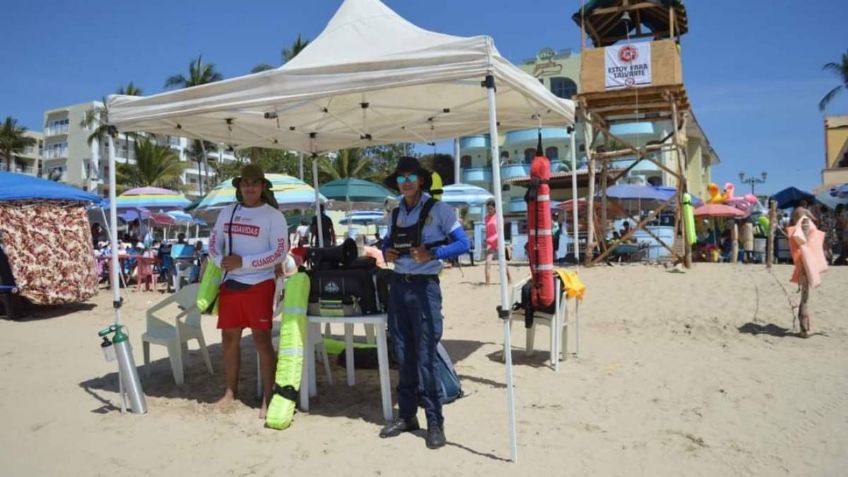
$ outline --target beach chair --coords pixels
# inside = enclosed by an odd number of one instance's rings
[[[147,310],[147,330],[142,336],[144,363],[146,375],[150,376],[150,344],[162,345],[167,348],[174,378],[177,385],[182,385],[184,381],[184,371],[183,366],[188,354],[188,340],[198,340],[199,348],[208,370],[213,375],[213,369],[201,326],[201,315],[196,305],[196,300],[199,284],[193,284],[185,287]],[[171,317],[172,323],[159,315],[160,311],[175,304],[178,308],[169,312],[180,311]]]
[[[150,283],[151,287],[154,292],[156,289],[158,272],[155,267],[158,261],[158,259],[154,257],[142,257],[144,256],[138,258],[136,273],[136,279],[137,291],[140,291],[143,283],[146,291],[149,288],[148,283]]]
[[[172,273],[174,290],[179,293],[182,283],[182,279],[186,279],[186,283],[191,283],[191,277],[195,259],[193,246],[186,244],[172,244],[170,253],[173,263]]]

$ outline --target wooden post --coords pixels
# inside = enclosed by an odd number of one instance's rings
[[[587,160],[588,170],[587,212],[587,236],[586,251],[584,257],[585,262],[587,266],[591,266],[594,253],[594,224],[595,218],[594,203],[595,183],[594,160],[592,156],[592,146],[593,140],[591,123],[589,122],[588,117],[589,113],[584,108],[584,116],[587,120],[584,123],[584,137],[585,145],[584,147]]]
[[[732,244],[730,262],[736,264],[738,261],[739,244],[738,237],[738,224],[734,219],[731,236]]]
[[[601,218],[598,236],[601,243],[605,244],[607,236],[608,214],[607,208],[608,204],[607,190],[608,184],[607,175],[608,169],[608,160],[603,160],[601,168],[601,200],[602,204],[601,213]]]
[[[691,246],[685,238],[686,234],[685,229],[686,225],[682,215],[683,200],[683,194],[688,191],[686,172],[682,151],[682,146],[679,140],[680,136],[679,131],[678,112],[675,95],[668,93],[667,99],[671,102],[673,134],[672,136],[677,160],[678,178],[678,182],[676,194],[677,198],[677,208],[675,212],[676,220],[680,220],[680,232],[683,239],[684,249],[684,267],[691,268],[692,263]]]
[[[769,204],[769,228],[768,239],[766,247],[766,264],[767,268],[772,268],[774,253],[774,245],[775,231],[777,226],[777,222],[776,201],[770,199]]]

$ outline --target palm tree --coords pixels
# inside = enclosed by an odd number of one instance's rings
[[[17,120],[8,115],[0,128],[0,148],[6,160],[6,170],[10,172],[14,154],[22,152],[27,147],[36,144],[36,139],[24,135],[28,128],[17,125]]]
[[[310,42],[310,40],[303,40],[300,33],[289,49],[284,47],[281,51],[281,55],[282,63],[284,64],[298,55]],[[258,64],[251,71],[251,73],[256,73],[273,69],[277,67],[267,64]]]
[[[370,179],[372,174],[371,167],[371,159],[363,155],[361,149],[355,148],[339,150],[337,157],[333,158],[324,157],[319,160],[319,167],[320,173],[331,180],[354,177],[364,179]]]
[[[130,164],[118,163],[116,172],[119,177],[118,181],[122,186],[131,187],[139,187],[152,186],[177,189],[181,186],[180,179],[185,165],[179,161],[179,157],[168,147],[159,146],[147,138],[135,142],[135,151],[136,161],[134,165]]]
[[[840,91],[844,90],[848,90],[848,51],[842,54],[840,63],[831,62],[824,65],[823,69],[831,71],[835,73],[841,82],[841,84],[835,87],[826,94],[821,100],[819,104],[820,111],[824,112],[827,106]]]
[[[108,117],[108,110],[106,98],[102,98],[102,106],[96,106],[86,111],[83,118],[80,123],[80,126],[87,129],[93,128],[93,132],[88,136],[87,141],[89,147],[97,139],[98,145],[102,145],[105,139],[110,136],[114,138],[118,137],[118,132],[116,128],[107,123]],[[132,96],[140,96],[144,93],[132,81],[125,86],[118,87],[117,94]],[[138,138],[137,134],[129,132],[125,133],[125,144],[127,152],[127,156],[129,156],[129,137]]]
[[[189,75],[187,77],[182,74],[173,75],[166,79],[165,88],[175,87],[186,88],[197,86],[219,81],[223,79],[222,73],[216,71],[214,63],[203,63],[202,58],[202,54],[189,63]],[[203,155],[202,160],[204,167],[203,178],[200,182],[201,187],[199,192],[204,193],[204,185],[208,186],[208,174],[209,168],[204,141],[200,141],[200,145]]]

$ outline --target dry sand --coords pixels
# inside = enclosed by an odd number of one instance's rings
[[[771,274],[762,266],[698,264],[683,275],[644,265],[605,267],[579,271],[589,290],[583,305],[580,356],[563,362],[558,373],[549,368],[546,327],[537,332],[537,353],[527,357],[523,350],[525,333],[521,322],[513,326],[515,394],[520,463],[509,463],[504,371],[501,356],[504,329],[495,317],[497,286],[482,286],[483,267],[448,270],[444,276],[446,327],[444,343],[454,358],[468,396],[445,408],[448,446],[436,452],[425,448],[422,433],[382,441],[376,436],[382,423],[376,370],[358,370],[356,387],[344,385],[344,368],[334,367],[335,385],[328,385],[319,373],[319,395],[311,401],[311,412],[297,414],[292,429],[281,431],[263,429],[253,397],[255,358],[246,332],[239,404],[225,414],[209,405],[222,391],[220,336],[211,317],[204,324],[216,374],[208,375],[193,344],[184,387],[174,386],[164,348],[153,347],[152,377],[143,379],[150,414],[140,416],[119,414],[115,365],[103,361],[96,332],[112,321],[111,294],[105,290],[89,304],[44,312],[40,317],[21,322],[0,321],[0,423],[0,454],[3,475],[533,475],[845,475],[848,471],[848,328],[845,309],[848,286],[848,267],[832,267],[811,297],[812,325],[817,334],[805,340],[792,336],[792,303],[798,300],[788,266],[776,266]],[[163,295],[130,291],[122,314],[129,326],[137,364],[142,362],[140,336],[144,327],[144,309]]]

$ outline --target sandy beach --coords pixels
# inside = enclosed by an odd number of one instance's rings
[[[144,416],[120,415],[115,366],[103,360],[96,331],[112,322],[111,294],[105,289],[88,304],[45,311],[27,322],[0,321],[0,390],[5,397],[0,404],[0,451],[5,475],[388,475],[513,475],[532,472],[548,475],[844,475],[848,465],[848,329],[845,312],[848,267],[832,267],[811,296],[813,336],[805,340],[792,336],[792,304],[799,300],[789,279],[792,268],[700,263],[681,275],[652,265],[605,266],[579,271],[589,290],[581,308],[581,354],[562,362],[559,373],[548,367],[548,328],[537,331],[537,352],[529,357],[524,352],[525,331],[521,320],[512,325],[519,463],[509,463],[502,325],[495,317],[497,286],[482,286],[483,266],[445,271],[443,282],[446,321],[444,343],[454,359],[467,397],[445,407],[447,447],[437,451],[426,450],[422,432],[383,441],[376,436],[382,423],[377,370],[357,370],[357,385],[349,388],[344,382],[344,368],[333,365],[334,385],[328,385],[322,372],[318,374],[319,395],[311,400],[310,413],[297,413],[292,428],[282,431],[263,429],[254,395],[255,360],[249,333],[245,333],[239,404],[225,413],[209,405],[223,389],[220,338],[211,316],[203,323],[216,374],[209,375],[192,343],[184,387],[174,385],[164,347],[152,347],[152,376],[142,377],[150,413]],[[124,321],[128,324],[136,361],[141,366],[145,309],[165,294],[125,291]],[[514,267],[513,277],[526,273],[526,268]]]

